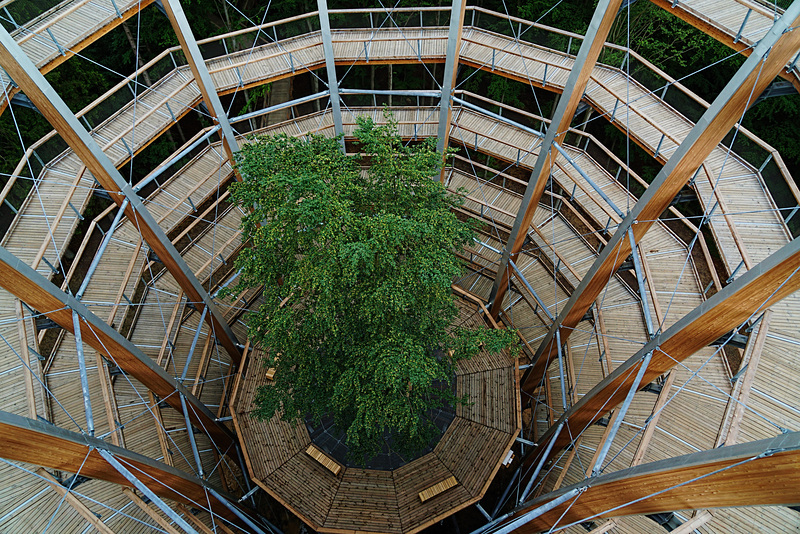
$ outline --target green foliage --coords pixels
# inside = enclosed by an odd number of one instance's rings
[[[365,460],[381,450],[388,430],[394,451],[408,456],[427,446],[436,429],[424,415],[432,408],[464,402],[450,388],[456,360],[473,356],[481,343],[495,352],[513,342],[513,332],[492,330],[470,331],[451,327],[457,314],[449,284],[462,270],[454,252],[463,248],[474,237],[471,225],[459,220],[451,210],[461,202],[433,179],[441,160],[432,138],[415,147],[404,146],[388,113],[389,126],[377,126],[369,119],[359,118],[356,134],[364,159],[342,155],[339,140],[316,136],[303,140],[283,136],[255,138],[243,147],[237,165],[245,181],[231,186],[234,201],[253,210],[243,221],[244,238],[253,244],[236,259],[242,275],[234,292],[262,284],[265,304],[249,318],[250,337],[268,352],[268,365],[277,369],[274,382],[258,391],[256,417],[269,418],[279,411],[287,421],[333,415],[336,426],[347,432],[347,443],[354,461]]]

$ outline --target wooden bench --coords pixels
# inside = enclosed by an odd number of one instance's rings
[[[342,469],[342,465],[331,458],[312,443],[306,450],[306,453],[326,468],[331,471],[334,475],[338,476]]]
[[[265,376],[267,380],[272,381],[274,380],[274,377],[276,373],[276,368],[272,367],[271,367],[267,369]],[[281,356],[279,352],[275,359],[275,360],[277,364],[278,358],[277,356]]]
[[[420,502],[424,502],[440,494],[449,489],[458,485],[458,482],[454,475],[426,489],[419,493]]]

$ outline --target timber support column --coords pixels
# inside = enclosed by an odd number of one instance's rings
[[[232,498],[218,492],[211,493],[211,489],[206,482],[173,467],[135,452],[110,444],[100,439],[69,431],[41,421],[29,419],[0,410],[0,458],[41,466],[49,469],[77,473],[87,477],[125,486],[135,486],[145,493],[172,500],[195,508],[207,510],[229,523],[244,528],[245,524],[231,511],[229,502]],[[123,464],[128,474],[137,473],[138,484],[128,478],[117,468]],[[238,505],[240,513],[243,507]]]
[[[188,414],[194,426],[205,431],[223,453],[235,453],[233,448],[235,441],[227,427],[218,421],[213,413],[180,383],[130,341],[93,313],[74,297],[65,293],[24,262],[0,246],[0,286],[71,333],[80,335],[75,341],[85,343],[117,365],[122,370],[133,377],[179,412],[185,412],[180,400],[183,395],[190,409]],[[92,418],[87,413],[87,420]]]
[[[557,348],[555,342],[558,329],[562,342],[569,336],[607,284],[608,279],[612,276],[652,225],[656,222],[678,193],[732,128],[800,48],[800,0],[795,0],[792,4],[761,40],[747,59],[685,138],[622,222],[570,297],[538,348],[533,362],[522,381],[521,388],[529,392],[541,381]]]
[[[214,84],[183,10],[179,0],[161,0],[164,10],[173,27],[182,49],[188,61],[196,83],[206,104],[212,116],[218,123],[221,129],[221,135],[224,148],[233,167],[234,160],[233,154],[240,150],[226,112],[219,98]],[[236,177],[241,180],[237,172]]]
[[[198,308],[209,307],[207,318],[214,334],[224,347],[236,365],[240,363],[241,353],[234,333],[214,304],[211,298],[130,184],[125,180],[102,149],[24,52],[4,28],[0,28],[0,64],[75,153],[102,187],[108,191],[112,200],[124,209],[126,215],[180,286],[189,298]]]
[[[466,0],[452,0],[451,13],[447,43],[443,82],[441,87],[439,123],[438,130],[437,151],[442,154],[442,167],[440,175],[440,181],[444,182],[445,162],[446,164],[445,152],[449,144],[449,140],[452,112],[451,106],[459,60],[465,11]]]
[[[554,143],[568,130],[584,92],[593,68],[603,48],[605,41],[623,0],[600,0],[578,53],[553,117],[540,147],[538,156],[532,172],[500,262],[489,300],[491,316],[497,318],[509,284],[509,261],[516,261],[526,237],[527,232],[550,175],[550,168],[557,154]]]
[[[344,134],[340,100],[334,54],[333,55],[332,39],[328,9],[327,0],[317,0],[318,9],[326,68],[326,72],[328,81],[329,95],[334,123],[334,130],[336,135]],[[345,149],[344,140],[343,137],[341,143],[343,152]]]

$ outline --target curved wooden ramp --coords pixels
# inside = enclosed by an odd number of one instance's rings
[[[775,209],[754,166],[730,157],[716,193],[711,192],[726,152],[719,146],[716,159],[708,162],[708,173],[696,186],[708,207],[724,198],[731,217],[714,221],[714,231],[723,249],[729,272],[739,264],[743,247],[756,258],[788,239],[782,220],[770,213],[742,214],[751,206],[750,195],[762,210]],[[592,104],[622,128],[630,127],[635,140],[660,159],[668,156],[691,123],[650,91],[621,75],[619,69],[601,67],[595,74]],[[41,241],[33,241],[34,233],[26,234],[24,228],[38,228],[38,237],[48,232],[46,221],[50,222],[58,245],[48,245],[45,256],[56,262],[77,221],[63,200],[70,197],[79,209],[87,200],[92,178],[82,176],[80,164],[67,153],[49,166],[40,183],[40,199],[29,199],[15,227],[6,237],[29,262],[36,263]],[[702,371],[720,391],[708,384],[681,391],[662,412],[657,427],[660,439],[642,453],[649,460],[674,456],[677,451],[689,452],[715,439],[713,427],[726,418],[724,392],[731,390],[722,364],[715,359],[715,368]],[[792,429],[796,419],[790,407],[795,400],[790,387],[775,392],[774,382],[794,371],[783,356],[800,344],[793,319],[800,307],[799,299],[790,298],[777,305],[761,351],[760,369],[749,386],[751,405]],[[494,57],[496,71],[513,78],[534,73],[534,84],[558,87],[560,68],[569,64],[569,55],[524,44],[518,46],[512,39],[475,28],[466,60],[486,69]],[[234,60],[226,56],[208,61],[223,92],[230,92],[243,84],[256,84],[290,75],[303,58],[311,68],[322,64],[319,39],[312,35],[281,42],[285,49],[263,47],[263,60],[249,62],[241,52]],[[667,322],[681,316],[701,294],[691,275],[676,279],[675,273],[685,265],[685,246],[665,230],[647,234],[644,254],[653,267],[653,288],[646,289],[653,305],[658,297],[669,299],[674,307]],[[645,340],[640,308],[635,297],[621,285],[619,290],[608,290],[620,301],[608,301],[609,309],[602,310],[606,334],[576,333],[570,343],[570,351],[601,355],[607,343],[607,353],[626,356],[634,351],[630,340]],[[162,87],[140,94],[149,111],[137,115],[136,152],[171,124],[173,112],[186,113],[199,99],[191,81],[179,69],[165,76]],[[532,240],[552,264],[564,257],[559,269],[568,280],[578,281],[594,251],[562,217],[548,217],[537,218]],[[479,150],[514,162],[518,146],[532,146],[533,140],[506,125],[488,122],[473,112],[464,111],[455,122],[453,140],[468,145],[475,139]],[[353,43],[343,31],[335,44],[344,57],[340,62],[362,61],[365,43],[373,61],[417,61],[417,47],[388,30],[377,37],[366,29]],[[600,230],[614,214],[584,179],[562,162],[555,175],[563,190],[574,191],[571,200],[584,206],[593,227]],[[127,108],[95,129],[119,163],[131,156],[120,139],[131,131],[132,116]],[[491,210],[497,223],[515,212],[518,201],[503,191],[470,193],[473,211]],[[609,174],[573,150],[567,149],[617,206],[625,205],[627,195]],[[153,306],[140,315],[134,337],[157,358],[162,339],[145,335],[150,327],[164,330],[163,321]],[[619,436],[624,442],[645,424],[658,398],[651,393],[641,393],[635,397],[636,406]],[[398,112],[406,136],[437,134],[429,109],[415,109]],[[330,114],[279,124],[275,130],[300,135],[309,131],[332,132]],[[432,62],[441,59],[444,41],[441,30],[426,28],[412,34],[424,44],[421,55]],[[179,218],[170,208],[196,195],[176,186],[167,201],[154,201],[150,209],[164,208],[163,228],[172,228]],[[745,441],[769,435],[776,430],[750,410],[739,419]],[[546,317],[533,311],[520,290],[512,307],[514,320],[524,326],[545,324]],[[584,478],[578,462],[563,457],[554,472],[563,469],[564,477],[553,475],[547,481],[548,489]],[[72,358],[66,347],[49,378],[65,391],[74,366],[63,365]],[[519,265],[529,281],[553,280],[542,260],[528,258]],[[580,397],[608,371],[599,365],[576,377],[575,394]],[[198,272],[207,272],[217,261],[202,249],[211,250],[206,242],[199,248],[186,250]],[[759,508],[715,512],[713,521],[720,525],[737,525],[737,517],[755,517]],[[137,422],[131,423],[131,434],[138,437],[130,446],[159,454],[152,421],[148,421],[150,442],[140,439]],[[157,286],[166,299],[160,309],[183,305],[181,298],[166,276]],[[142,251],[137,251],[136,236],[121,232],[118,249],[137,261],[144,261]],[[186,177],[213,188],[213,160],[204,173],[187,170]],[[547,307],[554,309],[569,289],[551,290],[544,284],[535,288],[547,294]],[[603,438],[600,426],[589,431],[580,447],[593,451]],[[98,310],[118,296],[112,289],[101,290],[99,284],[93,298]],[[176,339],[184,355],[197,317],[188,316],[184,332]],[[707,358],[699,353],[695,364],[679,369],[675,384],[682,384]],[[123,384],[119,396],[125,410],[134,411],[138,397]],[[631,450],[612,449],[612,455],[620,454],[612,470],[634,461]],[[557,374],[550,374],[552,406],[561,406]],[[129,264],[120,261],[109,265],[108,282],[119,284],[118,272]],[[713,416],[700,421],[692,413],[700,402]],[[14,412],[26,410],[24,393],[10,401]],[[478,291],[486,291],[485,276],[471,279]],[[638,525],[636,518],[617,520],[621,532],[625,524]],[[637,99],[625,105],[623,96],[632,88]],[[227,212],[224,227],[232,226],[234,214]],[[491,258],[490,250],[484,247],[476,252]],[[731,204],[743,196],[749,199],[746,204]],[[80,398],[73,398],[75,410],[79,410]],[[484,241],[497,249],[500,241]],[[169,425],[180,426],[182,421],[168,420]],[[380,110],[368,110],[379,120]],[[190,369],[193,375],[201,370],[199,365]],[[184,441],[182,454],[190,457]],[[50,270],[38,261],[42,273]],[[4,379],[13,379],[17,373],[9,373]],[[154,302],[156,290],[147,296]],[[14,309],[10,301],[2,309]],[[613,368],[623,357],[609,363]],[[207,399],[220,398],[217,391]],[[485,266],[491,267],[491,260],[483,260]],[[98,389],[94,389],[96,398],[102,398]],[[51,223],[64,221],[54,229]],[[9,353],[10,362],[18,361]]]
[[[97,40],[129,18],[137,14],[139,10],[151,4],[155,0],[65,0],[36,18],[21,25],[10,34],[43,73],[48,72]],[[0,92],[0,114],[9,106],[5,94],[12,96],[19,91],[5,73],[0,69],[0,83],[4,87]]]
[[[762,38],[772,25],[775,19],[781,16],[785,10],[771,3],[754,0],[738,0],[721,2],[714,0],[685,0],[679,1],[651,0],[657,5],[733,49],[748,55],[755,43]],[[797,58],[794,58],[781,73],[781,77],[788,80],[800,91],[800,75],[796,67]]]

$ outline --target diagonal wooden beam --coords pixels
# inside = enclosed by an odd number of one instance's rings
[[[31,361],[28,344],[27,333],[27,327],[25,323],[21,299],[15,299],[15,308],[19,342],[20,348],[20,355],[25,365],[30,365]],[[35,419],[37,416],[37,408],[33,380],[33,369],[23,369],[24,379],[28,409],[28,416]]]
[[[569,128],[578,106],[582,98],[593,68],[605,44],[605,40],[612,26],[623,0],[600,0],[597,6],[555,111],[553,120],[548,128],[539,150],[539,154],[530,177],[517,215],[503,253],[497,275],[494,282],[490,298],[492,316],[496,318],[502,307],[503,297],[507,291],[510,273],[509,261],[516,261],[521,250],[536,209],[545,189],[557,152],[554,145],[558,140],[563,141],[563,136]]]
[[[645,428],[632,460],[631,467],[642,463],[650,444],[658,424],[663,408],[670,396],[671,389],[678,372],[672,371],[667,377],[658,396],[650,415],[645,424]]]
[[[168,534],[181,534],[181,532],[155,510],[151,507],[140,497],[129,488],[123,488],[122,492],[126,496],[141,510],[153,520],[161,528]]]
[[[713,515],[707,511],[702,511],[675,529],[671,531],[674,534],[688,534],[692,533],[708,522],[713,519]]]
[[[63,486],[43,468],[37,468],[36,473],[41,477],[74,509],[101,534],[116,534],[104,523],[76,496]]]
[[[556,439],[550,458],[568,444],[572,436],[578,436],[590,425],[602,417],[621,402],[627,395],[646,356],[652,352],[652,357],[643,375],[642,384],[648,383],[750,318],[800,288],[800,237],[783,247],[672,325],[668,330],[656,336],[634,355],[618,367],[584,396],[558,420],[538,442],[546,445],[556,432],[555,429],[562,421],[567,428]],[[544,446],[539,446],[531,451],[525,461],[530,464],[537,463],[544,453]]]
[[[437,132],[437,151],[444,155],[449,143],[452,114],[452,99],[457,75],[463,30],[466,0],[452,0],[447,43],[443,79],[441,90],[438,128]],[[446,157],[443,161],[439,179],[443,184],[445,180]]]
[[[731,410],[726,409],[726,416],[730,413],[730,419],[725,418],[723,425],[723,430],[720,434],[721,441],[725,446],[737,443],[739,435],[740,424],[744,416],[749,399],[752,385],[758,368],[770,325],[772,310],[766,310],[758,326],[758,331],[745,359],[742,363],[742,367],[747,366],[746,370],[734,389],[728,404]]]
[[[627,235],[629,230],[633,231],[635,242],[639,242],[649,228],[655,223],[674,197],[700,167],[708,156],[772,80],[800,46],[800,31],[794,29],[800,22],[800,2],[796,1],[774,25],[690,132],[625,218],[571,296],[537,350],[536,360],[523,381],[523,389],[528,391],[538,384],[557,349],[555,345],[556,331],[559,330],[562,342],[567,338],[605,287],[608,280],[631,252],[631,243]]]
[[[234,438],[226,427],[219,423],[205,405],[132,343],[90,311],[80,301],[62,291],[29,266],[0,246],[0,286],[48,317],[67,331],[75,333],[71,310],[76,311],[83,321],[81,328],[84,342],[116,363],[121,369],[135,378],[175,409],[182,413],[180,394],[184,395],[193,408],[188,411],[194,425],[208,433],[217,446],[224,452],[233,447]]]
[[[157,495],[192,507],[205,509],[210,505],[214,513],[240,525],[241,521],[219,500],[206,492],[206,483],[172,467],[132,451],[115,446],[99,439],[69,431],[43,422],[0,411],[0,457],[10,460],[23,462],[56,470],[68,472],[125,486],[130,486],[129,481],[104,459],[99,451],[106,451],[137,474],[142,483]]]
[[[514,531],[525,534],[549,530],[557,521],[559,526],[581,521],[629,515],[662,513],[676,510],[744,506],[795,505],[800,502],[800,477],[796,476],[800,465],[800,431],[768,439],[705,451],[642,465],[594,478],[590,484],[583,482],[525,503],[500,523],[506,525],[525,517],[526,513],[548,503],[571,491],[583,490],[578,496],[561,504],[521,525]]]
[[[109,193],[113,201],[121,206],[128,199],[125,213],[189,298],[198,308],[209,307],[207,317],[215,334],[237,365],[242,357],[235,334],[219,313],[211,298],[133,189],[122,176],[94,139],[85,129],[54,89],[39,72],[31,61],[4,28],[0,28],[0,64],[72,149],[95,178]]]
[[[214,84],[198,45],[179,0],[160,0],[165,12],[174,30],[192,72],[195,81],[208,108],[209,112],[220,126],[223,146],[232,164],[234,160],[233,154],[239,151],[238,143],[228,119],[227,113],[220,100]]]

